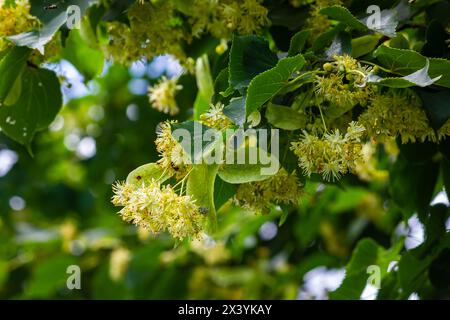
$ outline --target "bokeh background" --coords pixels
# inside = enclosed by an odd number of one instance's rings
[[[387,212],[387,205],[380,196],[385,192],[385,186],[376,184],[343,188],[311,182],[307,184],[298,209],[288,214],[279,208],[264,216],[255,216],[225,202],[219,210],[220,228],[217,239],[199,243],[176,243],[166,234],[155,236],[122,221],[110,201],[112,195],[111,184],[116,180],[123,180],[131,170],[143,164],[158,160],[154,144],[158,124],[167,118],[150,107],[146,94],[148,86],[164,75],[171,77],[181,75],[180,82],[186,89],[177,98],[182,111],[178,120],[188,119],[195,96],[195,78],[185,74],[177,62],[168,55],[149,61],[136,62],[131,68],[107,64],[101,77],[86,83],[70,63],[63,61],[45,66],[56,71],[64,82],[65,107],[48,130],[38,134],[32,145],[33,155],[0,133],[0,299],[42,298],[57,299],[309,299],[326,299],[329,292],[337,288],[344,277],[344,268],[355,245],[360,238],[369,237],[388,248],[393,237],[406,236],[406,248],[411,249],[423,243],[423,227],[415,215],[406,223],[400,223],[401,217],[397,211]],[[66,285],[67,269],[71,264],[81,267],[81,290],[69,290]],[[362,294],[361,299],[374,299],[378,290],[368,285]],[[439,192],[433,203],[449,203],[444,192]],[[387,169],[391,164],[387,161],[379,167]]]

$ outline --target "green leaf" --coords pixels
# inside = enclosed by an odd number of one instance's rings
[[[245,161],[241,164],[237,164],[238,160],[237,151],[234,155],[235,163],[226,163],[221,166],[218,173],[221,179],[228,183],[235,184],[239,184],[257,181],[264,181],[277,172],[270,172],[269,167],[274,168],[279,168],[279,161],[274,155],[270,155],[265,151],[256,147],[245,147]],[[255,155],[254,161],[249,160],[251,154]],[[244,146],[239,149],[243,151]]]
[[[448,199],[450,199],[450,160],[444,158],[441,163],[441,170],[443,178],[444,185]]]
[[[427,59],[429,60],[429,69],[428,73],[430,78],[435,78],[441,76],[441,78],[435,82],[436,84],[447,87],[450,87],[450,61],[444,59],[434,58],[428,58],[412,50],[400,49],[391,48],[383,45],[378,48],[374,53],[374,55],[383,67],[387,68],[393,73],[399,74],[405,76],[407,76],[419,70],[423,69],[426,64]]]
[[[214,81],[214,87],[215,97],[217,100],[217,96],[222,93],[226,91],[229,87],[228,78],[229,78],[229,74],[228,67],[227,67],[223,69],[222,69],[219,73]]]
[[[311,33],[311,29],[305,29],[307,30],[302,30],[298,32],[291,38],[290,45],[288,53],[288,56],[294,56],[302,52],[307,40],[309,37]]]
[[[368,267],[374,265],[380,268],[380,280],[386,276],[388,267],[390,262],[398,260],[399,256],[398,255],[403,246],[402,242],[398,243],[389,250],[384,249],[371,239],[363,239],[358,244],[354,250],[351,258],[346,268],[346,274],[344,279],[339,288],[330,294],[330,299],[339,299],[354,300],[359,299],[368,282],[370,275]]]
[[[361,20],[369,29],[391,38],[396,37],[396,30],[399,21],[398,14],[396,9],[385,9],[380,12],[380,18],[379,22],[374,20],[374,16],[370,15],[367,17]]]
[[[239,90],[247,87],[252,79],[259,74],[275,66],[278,60],[277,55],[269,49],[269,44],[264,39],[256,36],[251,35],[249,36],[238,36],[234,37],[230,52],[229,71],[229,82],[231,87]]]
[[[273,125],[278,128],[286,130],[295,130],[305,128],[307,121],[307,119],[305,115],[298,112],[289,107],[283,106],[281,105],[269,104],[266,111],[265,115],[269,123]]]
[[[237,185],[228,183],[223,180],[218,176],[216,179],[215,183],[214,192],[214,199],[215,207],[219,210],[229,199],[235,195],[237,189]]]
[[[212,165],[200,164],[194,166],[188,177],[187,184],[187,194],[195,200],[197,206],[202,207],[207,212],[208,218],[207,230],[210,232],[214,232],[217,227],[217,222],[214,198],[214,187],[219,165]]]
[[[9,265],[8,261],[0,260],[0,286],[4,287],[3,286],[6,282],[8,278],[9,274]]]
[[[379,21],[374,21],[374,16],[370,15],[362,20],[359,20],[354,16],[351,13],[347,8],[337,5],[333,5],[335,6],[326,7],[320,10],[320,13],[326,15],[330,18],[337,21],[341,22],[354,29],[362,31],[372,30],[379,33],[389,37],[395,37],[396,34],[395,31],[398,24],[397,11],[393,9],[387,9],[380,12]]]
[[[56,292],[57,290],[65,287],[67,279],[69,276],[66,271],[69,266],[77,263],[74,256],[60,255],[62,256],[55,256],[47,259],[39,263],[34,270],[33,274],[26,287],[24,293],[27,298],[47,298]]]
[[[223,108],[223,113],[229,118],[236,124],[242,127],[246,121],[246,110],[245,112],[246,97],[244,96],[242,97],[236,98],[232,98],[227,106]]]
[[[438,204],[430,208],[430,214],[426,220],[422,220],[425,224],[425,233],[427,236],[424,243],[417,247],[405,253],[401,258],[398,265],[398,276],[402,291],[402,297],[407,298],[411,293],[416,291],[421,287],[423,282],[428,280],[426,271],[432,263],[439,255],[444,250],[450,248],[450,233],[446,231],[446,223],[450,212],[447,206],[443,204]]]
[[[52,122],[62,106],[62,97],[59,80],[54,72],[44,69],[38,69],[27,67],[24,71],[22,77],[22,92],[16,103],[10,106],[4,106],[0,108],[0,126],[5,134],[16,141],[29,147],[32,140],[36,132],[45,129]]]
[[[392,78],[394,77],[386,78],[382,78],[375,75],[371,75],[367,77],[367,81],[381,85],[394,88],[406,88],[414,86],[425,87],[429,86],[433,84],[439,80],[443,76],[439,76],[433,79],[432,80],[428,74],[429,70],[429,61],[430,60],[426,59],[426,63],[423,68],[413,73],[401,78]]]
[[[1,106],[9,94],[11,90],[22,73],[26,65],[26,62],[31,52],[31,50],[27,48],[17,47],[13,47],[8,53],[0,62],[0,106]]]
[[[341,23],[340,23],[331,29],[319,35],[315,41],[314,42],[312,48],[313,51],[317,53],[318,52],[332,42],[334,38],[335,38],[337,34],[345,30],[345,24]]]
[[[288,82],[294,72],[302,68],[305,63],[305,60],[301,54],[293,57],[288,57],[281,59],[275,67],[255,77],[251,82],[248,89],[246,104],[246,114],[248,115],[257,110],[265,103],[277,94]]]
[[[416,212],[422,217],[426,215],[431,201],[435,185],[437,181],[439,170],[439,163],[433,162],[432,159],[421,162],[415,163],[406,158],[407,157],[401,152],[390,172],[390,188],[392,197],[395,202],[407,217],[409,217]]]
[[[419,94],[422,100],[423,105],[426,110],[433,128],[437,130],[443,126],[450,118],[450,90],[434,91],[430,91],[420,90]]]
[[[157,164],[155,163],[150,163],[141,166],[130,172],[126,179],[126,183],[138,186],[142,186],[143,182],[145,185],[153,180],[157,180],[162,183],[171,177]]]
[[[211,75],[209,60],[206,54],[197,59],[196,66],[196,73],[197,85],[199,90],[197,98],[194,107],[194,120],[200,120],[200,115],[207,111],[211,102],[211,100],[214,94],[214,82]]]
[[[382,36],[376,35],[366,35],[364,36],[352,39],[351,43],[352,49],[352,57],[357,58],[365,55],[371,52],[376,48],[381,37]]]
[[[352,28],[363,31],[368,30],[367,26],[351,14],[351,12],[346,8],[338,5],[334,5],[320,9],[320,13],[326,15],[330,18],[337,21],[341,22]]]
[[[254,164],[240,164],[242,165],[234,164],[227,164],[222,167],[218,174],[221,179],[228,183],[233,184],[239,184],[266,180],[271,176],[266,175],[262,175],[261,172],[262,165]]]
[[[80,34],[80,31],[75,29],[71,31],[68,38],[65,43],[65,46],[63,52],[63,58],[67,60],[73,64],[81,74],[85,77],[85,81],[88,81],[95,77],[101,73],[103,69],[104,59],[103,53],[101,51],[93,49],[84,41]]]

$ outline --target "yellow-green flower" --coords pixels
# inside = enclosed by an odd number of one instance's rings
[[[301,190],[299,181],[294,171],[291,175],[282,167],[277,174],[263,181],[247,183],[240,185],[234,198],[234,203],[239,206],[256,213],[265,213],[269,210],[269,206],[271,203],[282,204],[296,204],[300,195]]]
[[[216,103],[218,104],[212,104],[210,105],[210,109],[205,113],[200,116],[200,119],[203,124],[212,128],[214,128],[220,130],[227,128],[232,125],[232,121],[223,113],[224,104],[220,103]]]
[[[175,97],[177,92],[182,90],[182,86],[177,84],[178,78],[167,79],[164,75],[161,80],[157,84],[153,86],[148,89],[148,94],[150,102],[153,108],[159,111],[173,116],[179,113],[179,109]]]
[[[362,148],[361,139],[365,131],[364,127],[355,122],[351,122],[348,127],[345,135],[340,134],[339,129],[325,134],[321,137],[314,133],[311,134],[303,130],[303,135],[300,141],[292,143],[291,149],[298,158],[300,167],[302,168],[304,174],[309,177],[314,173],[321,174],[325,180],[330,181],[339,180],[342,176],[350,171],[354,171],[356,164],[362,160]]]
[[[30,13],[30,5],[28,1],[24,0],[16,0],[14,5],[9,6],[5,7],[3,2],[0,0],[0,51],[6,48],[7,44],[2,38],[18,34],[24,32],[29,31],[39,25],[39,21],[34,17]]]
[[[371,68],[361,66],[359,62],[353,58],[347,55],[339,56],[335,54],[334,59],[336,61],[324,64],[324,70],[328,73],[322,76],[317,76],[315,90],[317,99],[319,103],[323,100],[330,103],[332,106],[336,106],[346,110],[350,109],[358,103],[365,106],[373,94],[372,86],[366,85],[365,78],[371,72]]]
[[[387,138],[393,138],[400,137],[402,143],[430,140],[431,141],[437,141],[436,135],[432,128],[429,126],[429,122],[420,100],[418,97],[409,93],[401,93],[392,91],[386,94],[375,96],[372,100],[369,108],[360,116],[359,120],[366,128],[369,135],[382,141]]]
[[[157,151],[160,153],[160,159],[158,163],[163,169],[166,172],[172,176],[174,176],[178,179],[184,177],[189,171],[191,167],[191,162],[189,156],[178,141],[172,136],[171,125],[177,122],[173,121],[166,121],[161,124],[157,134],[157,138],[155,142]]]
[[[199,209],[195,202],[189,195],[178,195],[170,185],[161,186],[159,181],[153,180],[139,187],[118,182],[113,187],[114,194],[112,202],[116,205],[125,207],[119,213],[125,221],[131,222],[156,234],[167,230],[174,238],[181,240],[185,238],[197,237],[201,233],[205,217],[201,214]]]

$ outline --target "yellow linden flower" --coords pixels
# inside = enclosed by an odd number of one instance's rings
[[[366,86],[365,77],[373,70],[370,68],[362,67],[357,60],[347,55],[338,56],[334,56],[335,61],[331,63],[327,63],[323,65],[324,70],[328,72],[325,76],[317,76],[315,89],[316,95],[316,99],[327,101],[332,105],[340,107],[344,109],[349,109],[358,103],[364,106],[373,94],[373,90],[371,86]]]
[[[175,100],[175,96],[178,91],[182,90],[183,86],[177,84],[178,78],[167,79],[164,75],[161,80],[157,84],[152,87],[148,88],[148,94],[150,102],[153,108],[159,111],[173,116],[179,113],[179,109]]]
[[[108,23],[107,27],[110,40],[108,44],[104,49],[113,60],[125,64],[129,64],[142,58],[152,59],[156,56],[168,53],[173,55],[182,60],[186,58],[182,47],[184,42],[190,42],[190,37],[183,27],[181,22],[176,19],[172,1],[160,1],[157,3],[150,2],[140,3],[135,3],[128,11],[128,17],[130,22],[129,27],[123,23],[115,22]]]
[[[127,65],[131,64],[134,61],[141,59],[142,53],[140,48],[139,41],[133,33],[128,26],[122,23],[114,21],[107,24],[107,29],[110,39],[107,45],[103,47],[104,52],[105,51],[107,58],[114,60],[116,62]]]
[[[190,196],[178,195],[170,185],[162,186],[154,179],[150,183],[144,184],[140,187],[133,186],[121,183],[116,183],[113,189],[115,193],[113,200],[114,204],[125,207],[119,213],[125,221],[133,223],[139,227],[142,227],[154,233],[159,233],[163,231],[168,231],[175,238],[180,240],[190,237],[198,237],[202,229],[205,217],[200,212],[198,207]],[[119,198],[122,201],[114,201]],[[122,202],[123,198],[128,201]]]
[[[259,0],[242,0],[241,3],[241,15],[240,20],[238,23],[237,29],[240,34],[248,34],[257,33],[260,31],[261,27],[269,24],[269,21],[267,17],[268,13],[268,9],[261,5]]]
[[[261,5],[261,0],[196,0],[191,11],[187,13],[193,36],[198,37],[205,33],[209,33],[217,38],[230,38],[233,33],[246,34],[259,33],[261,28],[269,24],[267,8]]]
[[[357,163],[362,160],[362,150],[361,139],[365,131],[364,127],[355,122],[351,122],[345,135],[340,134],[339,129],[325,134],[322,137],[303,131],[303,135],[300,141],[292,143],[291,149],[298,158],[300,167],[302,168],[304,174],[309,177],[314,173],[322,174],[323,178],[328,181],[332,181],[339,180],[342,176],[350,171],[354,171]]]
[[[254,182],[242,184],[240,185],[234,198],[234,203],[239,206],[256,213],[268,213],[270,203],[283,204],[296,204],[300,195],[301,190],[298,179],[295,173],[290,174],[282,167],[277,174],[263,181]]]
[[[439,141],[442,140],[446,139],[447,136],[450,136],[450,119],[448,119],[442,127],[437,131],[438,139]]]
[[[203,258],[207,265],[211,266],[216,265],[227,262],[230,258],[230,253],[226,246],[224,242],[222,241],[217,242],[210,239],[205,238],[199,239],[195,239],[191,244],[191,250]]]
[[[343,1],[339,0],[317,0],[312,7],[310,14],[310,18],[308,18],[307,23],[308,28],[312,29],[311,36],[311,40],[315,40],[319,35],[328,30],[331,24],[327,17],[321,14],[320,11],[323,7],[334,5],[341,5]]]
[[[367,129],[369,135],[382,141],[388,138],[393,138],[400,137],[402,143],[430,140],[431,141],[437,141],[436,134],[430,126],[425,111],[422,107],[420,99],[414,95],[410,94],[399,93],[391,91],[390,93],[383,95],[378,95],[372,99],[370,107],[360,116],[359,120]]]
[[[16,0],[13,6],[4,7],[4,3],[0,0],[0,51],[6,48],[7,42],[4,40],[2,38],[14,35],[31,30],[39,25],[39,21],[34,17],[30,13],[30,5],[28,1],[22,0]]]
[[[124,276],[128,268],[129,263],[131,259],[131,255],[130,251],[125,248],[118,248],[111,252],[109,266],[109,273],[111,278],[115,281],[120,281]]]
[[[165,171],[178,179],[184,177],[188,173],[191,168],[191,162],[189,156],[185,151],[181,145],[172,135],[171,123],[172,124],[176,123],[176,121],[166,121],[161,124],[157,134],[157,138],[155,141],[157,151],[159,152],[161,157],[158,163],[163,169]]]
[[[224,104],[220,103],[215,104],[217,105],[212,104],[210,105],[210,109],[205,113],[201,115],[200,114],[200,119],[203,124],[212,128],[214,128],[220,130],[224,129],[232,125],[232,121],[223,113]]]

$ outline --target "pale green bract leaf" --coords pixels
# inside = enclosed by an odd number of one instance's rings
[[[286,130],[297,130],[305,127],[307,122],[306,116],[296,111],[289,107],[283,106],[281,105],[269,104],[265,114],[268,121],[273,125],[278,128]]]
[[[158,164],[154,163],[150,163],[141,166],[130,172],[126,179],[126,183],[131,185],[142,186],[142,184],[146,184],[152,181],[152,180],[156,180],[161,183],[165,182],[166,180],[170,178],[170,175],[163,170]]]

